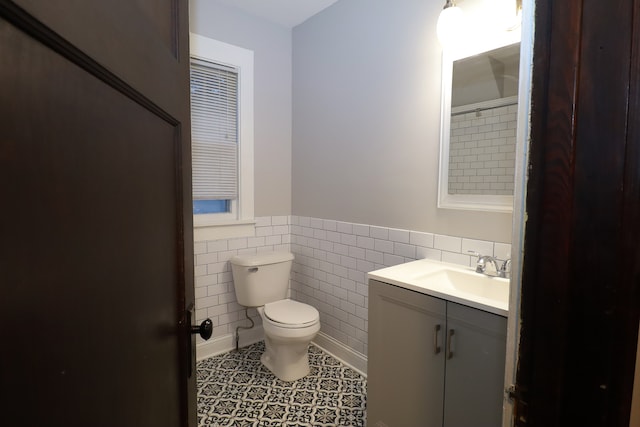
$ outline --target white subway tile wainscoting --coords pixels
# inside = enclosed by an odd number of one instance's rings
[[[255,236],[239,238],[195,242],[194,247],[195,261],[195,277],[196,319],[198,323],[209,317],[213,323],[213,337],[224,337],[235,333],[236,327],[241,325],[245,326],[249,323],[244,316],[244,307],[237,304],[229,259],[236,255],[253,254],[266,251],[290,251],[290,216],[270,216],[256,218]],[[250,309],[249,314],[257,325],[261,324],[260,318],[255,309]],[[198,343],[203,344],[202,340],[198,336]]]
[[[426,258],[468,266],[472,266],[476,259],[467,251],[475,251],[504,260],[510,257],[511,244],[477,240],[460,237],[298,216],[270,216],[257,218],[255,237],[198,242],[195,245],[196,303],[196,320],[200,322],[209,316],[214,323],[214,337],[228,337],[229,344],[237,326],[250,323],[244,318],[244,308],[236,303],[229,259],[236,254],[254,254],[262,251],[281,250],[291,251],[295,256],[291,277],[291,298],[314,306],[320,311],[321,333],[316,341],[334,342],[366,360],[368,319],[368,288],[366,276],[370,271],[418,259]],[[252,308],[249,312],[256,325],[261,325],[260,318]],[[248,341],[253,342],[262,339],[257,335]]]

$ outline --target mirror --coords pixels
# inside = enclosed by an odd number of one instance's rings
[[[477,53],[455,56],[443,52],[443,87],[440,158],[440,173],[438,195],[438,208],[446,208],[505,212],[512,212],[513,200],[518,102],[520,43],[513,43]]]

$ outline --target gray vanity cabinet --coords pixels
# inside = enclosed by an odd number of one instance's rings
[[[367,427],[418,427],[442,426],[443,414],[443,385],[445,377],[445,365],[443,340],[446,315],[446,301],[372,280],[369,280],[369,339],[367,389]],[[437,350],[433,337],[439,325]]]
[[[369,280],[369,346],[368,371],[367,425],[371,427],[499,427],[501,423],[506,336],[506,318],[378,281]]]

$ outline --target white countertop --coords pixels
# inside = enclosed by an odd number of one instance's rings
[[[461,304],[505,317],[508,317],[509,287],[509,279],[490,277],[480,273],[476,273],[473,268],[431,260],[423,259],[393,266],[368,273],[368,278],[397,286],[424,294]]]

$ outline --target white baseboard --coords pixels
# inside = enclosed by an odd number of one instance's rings
[[[367,357],[361,353],[357,352],[323,332],[319,332],[313,341],[313,343],[322,349],[361,374],[366,377],[367,367]],[[196,346],[196,360],[202,360],[207,358],[235,350],[235,334],[229,334],[213,338],[206,342],[201,343]],[[264,340],[263,326],[259,325],[251,329],[240,332],[240,348]]]
[[[320,331],[312,342],[316,345],[353,369],[365,377],[367,376],[367,356],[352,349],[328,335]]]
[[[208,341],[201,343],[196,346],[196,360],[200,361],[200,360],[234,350],[235,350],[235,334],[229,334],[213,338]],[[240,332],[239,346],[242,347],[264,340],[263,328],[262,325],[258,325],[249,330],[244,330]]]

